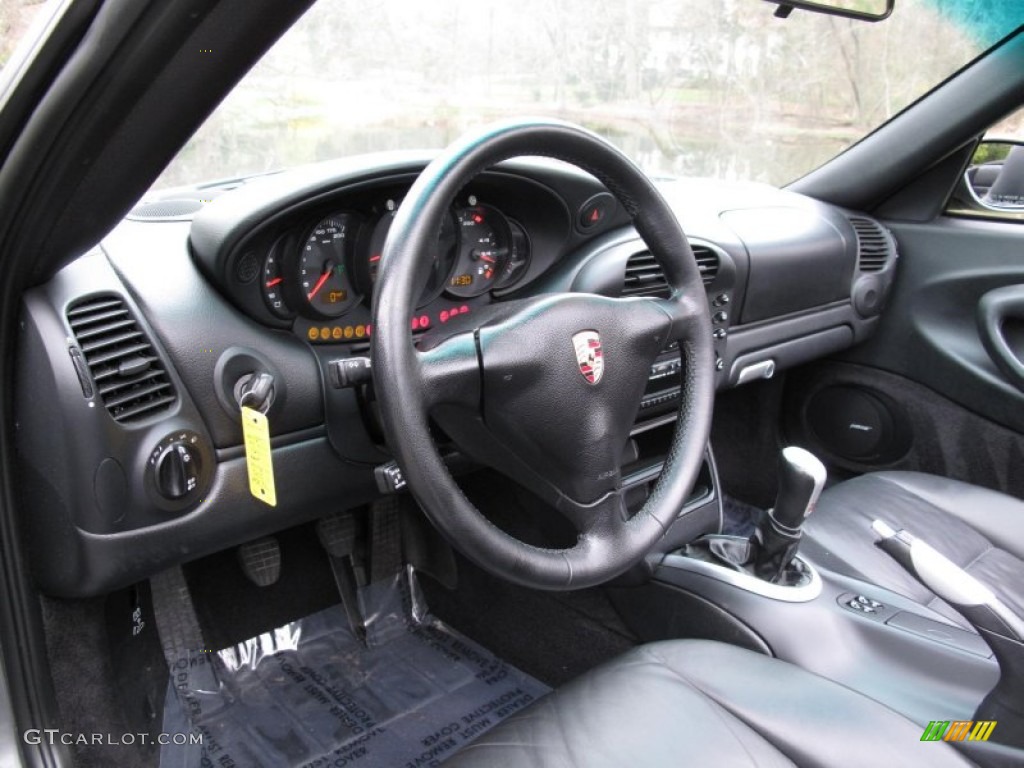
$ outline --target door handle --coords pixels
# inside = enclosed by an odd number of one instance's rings
[[[1024,363],[1008,341],[1004,328],[1006,321],[1013,319],[1024,321],[1024,285],[1014,285],[995,289],[984,294],[978,304],[977,317],[981,340],[990,357],[1002,373],[1019,389],[1024,390]]]

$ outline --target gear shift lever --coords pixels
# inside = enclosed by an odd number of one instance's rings
[[[759,545],[754,562],[754,570],[757,576],[768,581],[776,582],[795,556],[800,541],[803,522],[813,511],[828,475],[824,466],[811,452],[795,446],[789,446],[782,451],[779,467],[779,489],[774,508],[768,512],[765,520],[757,533]]]

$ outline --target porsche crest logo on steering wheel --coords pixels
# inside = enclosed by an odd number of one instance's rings
[[[599,334],[594,330],[577,332],[572,338],[578,365],[580,372],[589,384],[595,385],[601,380],[604,369],[604,361],[602,345]]]

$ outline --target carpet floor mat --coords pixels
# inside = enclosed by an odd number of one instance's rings
[[[546,686],[504,662],[430,615],[393,624],[390,632],[372,634],[369,646],[352,633],[341,606],[335,606],[226,649],[182,651],[177,658],[169,658],[170,672],[163,727],[165,734],[189,734],[189,743],[164,745],[161,752],[160,768],[187,768],[210,765],[256,768],[340,766],[406,768],[435,767],[472,740],[549,691]]]

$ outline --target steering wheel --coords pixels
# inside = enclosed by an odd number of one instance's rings
[[[412,494],[441,533],[469,559],[495,575],[529,587],[564,590],[596,585],[624,572],[646,554],[677,517],[695,481],[709,434],[714,393],[711,326],[705,292],[694,256],[672,210],[644,173],[617,149],[590,131],[562,121],[534,120],[499,124],[463,137],[437,157],[418,177],[395,215],[382,255],[373,304],[373,378],[385,436]],[[602,181],[632,217],[634,226],[662,268],[672,294],[666,299],[561,293],[501,302],[461,315],[427,333],[416,348],[409,330],[413,306],[429,271],[442,220],[460,190],[479,173],[499,162],[521,156],[542,156],[572,163]],[[519,541],[488,521],[458,488],[431,437],[430,419],[434,418],[462,451],[526,486],[570,520],[579,534],[575,545],[566,549],[545,549]],[[643,507],[629,517],[621,484],[621,458],[656,355],[677,341],[684,368],[676,430],[659,480]]]

